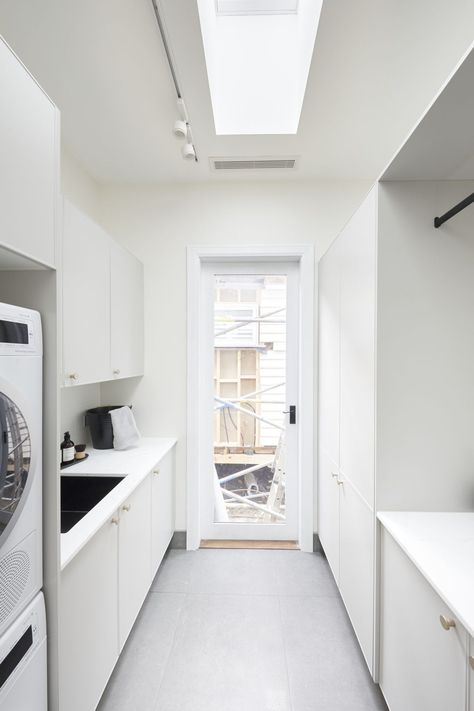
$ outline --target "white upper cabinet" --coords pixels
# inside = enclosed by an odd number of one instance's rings
[[[59,159],[58,142],[59,112],[13,53],[0,38],[0,92],[1,100],[0,123],[0,154],[2,167],[0,181],[0,244],[48,266],[55,266],[55,237],[58,202]]]
[[[111,378],[110,365],[110,238],[98,225],[72,205],[65,200],[64,209],[63,259],[63,368],[65,385],[73,385],[104,381]]]
[[[63,256],[63,384],[67,386],[106,381],[113,379],[142,375],[144,370],[143,283],[143,266],[141,262],[114,242],[101,227],[65,199],[64,205]]]
[[[144,352],[143,333],[144,329],[143,276],[143,264],[136,258],[117,244],[111,243],[111,358],[112,376],[117,377],[129,377],[143,374]]]

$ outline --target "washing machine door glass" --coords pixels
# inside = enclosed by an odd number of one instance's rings
[[[31,452],[31,441],[26,421],[19,408],[10,398],[0,391],[0,542],[4,536],[6,529],[13,520],[25,491],[30,470]]]

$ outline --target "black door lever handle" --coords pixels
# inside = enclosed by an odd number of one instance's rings
[[[294,405],[290,405],[288,411],[283,411],[283,414],[288,414],[289,416],[289,424],[296,424],[296,406]]]

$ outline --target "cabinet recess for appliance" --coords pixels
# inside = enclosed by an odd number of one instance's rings
[[[0,179],[0,242],[9,248],[48,266],[55,266],[55,236],[58,205],[59,173],[59,112],[18,59],[0,37],[0,93],[2,100],[0,115],[0,152],[2,169]]]
[[[112,376],[117,377],[127,377],[143,375],[144,369],[144,290],[143,265],[136,257],[112,241],[111,246],[111,360]]]

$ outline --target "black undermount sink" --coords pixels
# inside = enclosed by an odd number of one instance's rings
[[[66,533],[109,493],[116,486],[122,481],[124,477],[112,476],[61,476],[61,533]]]

